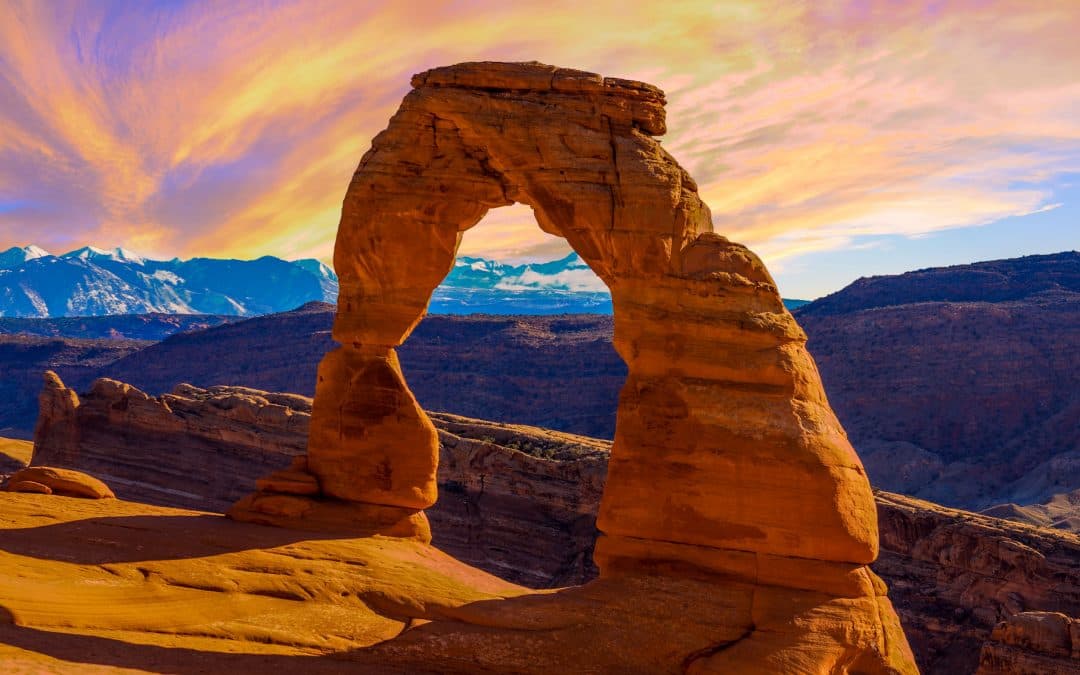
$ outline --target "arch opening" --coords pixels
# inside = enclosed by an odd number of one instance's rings
[[[439,433],[438,500],[427,511],[434,545],[464,561],[516,583],[535,588],[576,585],[597,576],[592,557],[601,484],[610,446],[614,432],[618,395],[626,377],[626,366],[611,344],[612,316],[571,312],[577,288],[602,289],[610,304],[605,285],[581,262],[559,265],[575,252],[563,240],[540,231],[529,206],[518,205],[493,209],[463,234],[454,267],[433,294],[428,314],[397,349],[406,381]],[[518,264],[491,258],[519,254]],[[438,368],[413,369],[411,363],[439,364]],[[558,258],[555,263],[535,260],[539,256]],[[446,305],[453,314],[439,313]]]

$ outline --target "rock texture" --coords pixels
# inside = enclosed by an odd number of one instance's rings
[[[307,502],[293,498],[318,493],[318,484],[306,470],[306,449],[312,399],[301,396],[222,386],[203,389],[183,384],[167,395],[154,398],[127,384],[102,379],[80,398],[53,374],[47,374],[42,391],[34,463],[58,465],[92,473],[112,484],[121,498],[161,505],[223,512],[255,486],[277,495],[263,508],[281,513],[264,513],[262,523],[298,515]],[[596,575],[592,560],[596,512],[605,479],[609,442],[525,426],[499,424],[433,412],[440,440],[439,486],[443,497],[427,512],[435,531],[435,544],[464,561],[515,582],[538,588],[582,583]],[[426,532],[405,530],[406,534],[427,536]]]
[[[980,658],[978,675],[1073,675],[1080,672],[1080,619],[1074,619],[1059,613],[1049,612],[1024,612],[1011,617],[994,628],[991,641],[984,646]]]
[[[415,75],[412,90],[362,159],[345,198],[334,254],[341,290],[332,337],[342,346],[326,355],[319,367],[306,462],[321,494],[303,497],[263,490],[235,505],[229,516],[240,520],[289,522],[270,502],[306,500],[311,510],[355,508],[358,513],[377,509],[382,520],[418,521],[437,498],[438,433],[407,386],[395,351],[422,318],[433,291],[451,269],[462,234],[493,208],[518,202],[531,206],[542,229],[565,238],[612,291],[616,348],[628,367],[597,525],[603,533],[594,552],[602,580],[654,578],[663,570],[682,565],[717,575],[717,594],[734,593],[735,610],[709,648],[680,657],[685,669],[723,672],[738,669],[887,672],[915,671],[910,653],[882,582],[866,567],[877,555],[876,514],[866,474],[829,406],[800,328],[785,308],[770,276],[756,255],[712,231],[711,217],[688,173],[651,137],[665,133],[664,94],[650,85],[536,64],[469,63]],[[305,527],[306,511],[287,524]]]
[[[18,470],[8,478],[5,487],[8,491],[44,494],[50,494],[91,499],[112,499],[116,497],[109,487],[100,480],[84,473],[70,469],[41,466],[35,466]]]
[[[900,611],[902,622],[923,673],[971,673],[980,667],[980,654],[1009,652],[1000,642],[1008,642],[997,626],[1003,621],[1014,623],[1026,612],[1050,612],[1080,619],[1080,536],[1051,529],[1039,528],[947,508],[895,494],[877,492],[882,553],[873,568],[888,581],[891,598]],[[1042,670],[1018,669],[988,670],[979,672],[1038,673]]]
[[[205,509],[223,510],[250,491],[251,482],[242,477],[278,470],[303,451],[311,399],[289,394],[275,394],[238,387],[222,387],[205,390],[181,384],[170,394],[154,398],[125,383],[107,379],[96,380],[89,392],[80,397],[49,371],[40,396],[40,415],[35,434],[35,451],[30,464],[73,467],[100,477],[117,490],[121,497],[174,506],[198,506]]]

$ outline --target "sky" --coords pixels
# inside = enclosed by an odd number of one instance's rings
[[[0,0],[0,249],[33,243],[58,253],[85,245],[121,246],[152,256],[331,258],[342,198],[358,161],[408,90],[411,74],[440,65],[473,60],[537,61],[651,82],[667,92],[669,132],[661,142],[697,180],[718,232],[749,246],[765,259],[786,297],[816,298],[865,275],[1080,248],[1080,0],[837,1],[507,2],[206,1]],[[569,250],[563,241],[540,233],[527,206],[496,208],[466,236],[461,253],[517,262],[558,257]]]

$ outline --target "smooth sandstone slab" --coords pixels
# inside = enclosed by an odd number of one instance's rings
[[[29,672],[367,673],[586,672],[697,673],[883,673],[915,671],[895,668],[897,644],[877,620],[888,604],[839,569],[819,572],[830,592],[801,590],[717,576],[692,566],[673,566],[662,573],[621,576],[552,592],[530,592],[462,564],[430,546],[399,538],[331,536],[237,523],[213,514],[125,502],[0,493],[0,664],[37,664]]]

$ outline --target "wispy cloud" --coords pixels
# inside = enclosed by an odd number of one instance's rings
[[[122,245],[156,254],[329,257],[345,188],[359,158],[406,92],[410,74],[435,65],[475,59],[537,60],[651,81],[667,89],[670,102],[668,148],[696,177],[720,231],[759,249],[770,261],[851,244],[855,237],[884,234],[916,235],[1052,208],[1055,177],[1080,168],[1080,39],[1080,4],[1070,0],[1039,2],[787,2],[561,3],[372,3],[285,0],[261,3],[196,2],[136,3],[1,2],[0,19],[0,203],[17,206],[0,210],[0,246],[33,242],[55,249],[84,244]],[[471,253],[514,258],[560,253],[564,245],[538,232],[526,207],[495,210],[464,242]]]

